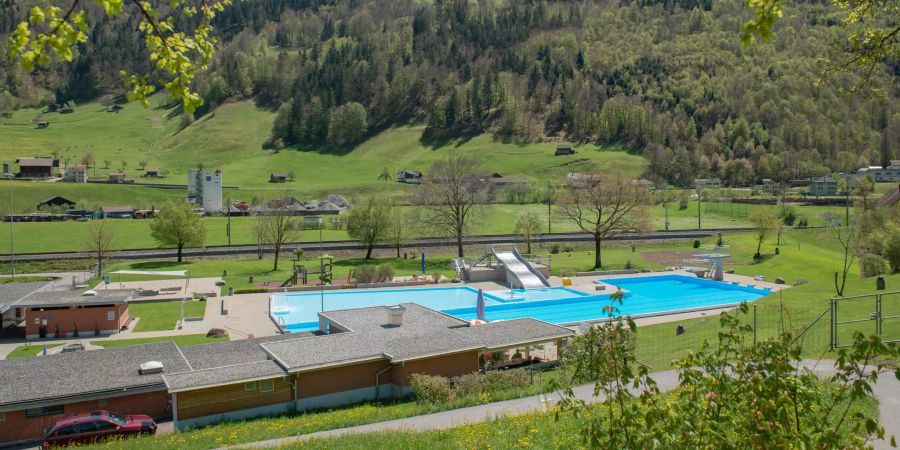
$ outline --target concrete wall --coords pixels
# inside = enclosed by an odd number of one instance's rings
[[[27,339],[39,339],[39,328],[45,318],[47,322],[46,328],[48,337],[54,337],[57,325],[61,333],[65,333],[68,338],[72,336],[73,329],[77,326],[80,336],[86,337],[93,336],[98,327],[102,335],[116,333],[127,323],[129,317],[127,304],[117,304],[102,306],[72,306],[65,309],[27,308],[25,312],[26,334]]]
[[[119,396],[110,396],[99,399],[64,404],[63,412],[59,414],[34,417],[26,417],[26,410],[22,410],[0,413],[0,442],[5,443],[39,439],[42,431],[45,427],[69,415],[101,409],[105,409],[115,414],[123,415],[134,414],[145,414],[158,419],[162,419],[171,416],[169,408],[169,394],[162,390],[160,391],[136,394],[127,394]]]

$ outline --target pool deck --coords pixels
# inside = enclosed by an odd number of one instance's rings
[[[204,326],[225,328],[233,339],[242,339],[251,335],[257,337],[278,334],[278,330],[268,315],[268,300],[273,293],[265,294],[246,294],[209,299]],[[639,318],[634,321],[640,326],[678,321],[693,318],[713,315],[735,308],[729,306]],[[742,285],[753,285],[758,288],[769,288],[774,292],[791,286],[756,280],[752,277],[725,273],[725,282],[736,282]],[[605,292],[597,291],[594,281],[602,276],[571,277],[572,285],[568,288],[593,295]],[[461,286],[488,291],[499,291],[509,289],[505,286],[495,282],[476,282],[478,283],[455,284],[441,283],[439,287],[457,287]],[[601,278],[619,278],[679,275],[695,277],[692,273],[681,270],[674,271],[613,275],[605,275]],[[342,292],[418,289],[434,287],[432,284],[413,286],[366,289],[349,289]],[[562,287],[562,278],[554,276],[549,278],[552,287]],[[225,314],[222,307],[223,301]]]

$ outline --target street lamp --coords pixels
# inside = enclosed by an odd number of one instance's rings
[[[11,278],[14,279],[16,275],[16,265],[14,249],[14,220],[13,197],[12,181],[14,177],[14,175],[10,173],[6,173],[2,175],[9,179],[9,193],[10,197],[9,206],[10,232],[10,244],[11,266],[12,269],[11,274]]]

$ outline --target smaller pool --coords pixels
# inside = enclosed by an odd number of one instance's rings
[[[627,291],[622,305],[618,306],[621,314],[634,316],[651,313],[661,313],[731,305],[754,300],[772,293],[770,289],[764,289],[681,275],[663,275],[659,276],[649,276],[601,279],[598,280]]]

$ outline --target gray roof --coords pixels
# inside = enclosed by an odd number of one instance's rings
[[[184,356],[191,365],[188,371],[176,373],[167,373],[163,378],[171,391],[185,390],[231,383],[282,376],[286,374],[283,368],[272,360],[259,344],[314,335],[311,333],[302,333],[294,335],[278,335],[252,339],[188,346],[181,349]]]
[[[150,361],[159,361],[163,363],[165,373],[186,371],[189,366],[173,341],[91,351],[76,352],[11,360],[0,360],[0,412],[21,409],[37,402],[50,403],[73,397],[141,389],[160,390],[165,388],[161,373],[142,375],[138,372],[140,364]]]
[[[0,283],[0,313],[6,310],[11,306],[30,294],[38,290],[47,288],[51,282],[43,281],[38,282],[18,282]]]
[[[85,295],[81,292],[73,291],[43,291],[35,292],[19,301],[16,306],[39,307],[44,306],[51,307],[55,306],[109,304],[126,303],[132,294],[133,290],[97,290],[95,295]]]
[[[319,312],[320,316],[338,325],[343,328],[357,332],[383,330],[391,327],[387,323],[388,316],[384,306],[351,309]],[[467,326],[468,322],[432,309],[413,303],[404,303],[405,310],[403,327],[408,330],[412,327],[416,327],[423,332],[431,331],[437,327],[447,328],[457,326]]]
[[[492,323],[471,327],[459,320],[411,303],[404,303],[407,309],[401,326],[393,327],[385,326],[387,315],[383,307],[365,308],[346,311],[330,311],[323,316],[355,331],[351,332],[266,343],[261,345],[273,358],[290,371],[300,371],[370,360],[385,359],[395,362],[478,349],[487,349],[509,345],[514,345],[569,336],[574,333],[569,329],[532,319],[519,319]]]
[[[168,374],[163,377],[170,392],[175,392],[238,382],[246,382],[277,377],[286,375],[284,369],[273,361],[258,361],[222,367]]]

